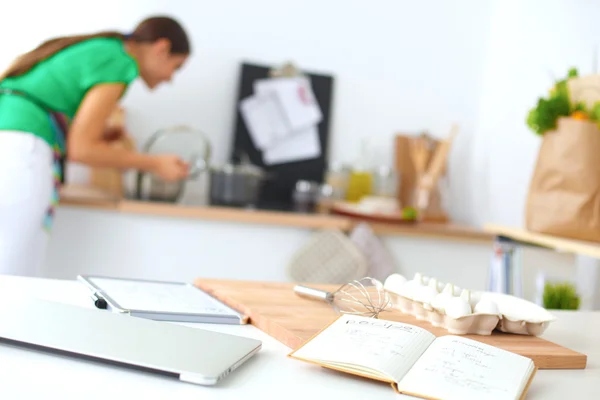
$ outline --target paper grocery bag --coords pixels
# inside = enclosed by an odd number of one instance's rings
[[[526,227],[530,231],[568,238],[600,242],[600,129],[592,122],[563,117],[558,120],[556,130],[544,134],[529,189],[526,206]]]

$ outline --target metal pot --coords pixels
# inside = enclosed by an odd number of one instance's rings
[[[243,207],[252,207],[257,205],[260,195],[262,185],[267,176],[265,172],[260,168],[250,164],[244,164],[238,165],[228,164],[224,166],[210,169],[210,204],[218,206]]]
[[[176,126],[156,132],[145,144],[142,151],[151,154],[177,154],[190,164],[190,172],[187,179],[174,182],[167,182],[152,174],[139,172],[136,177],[135,182],[134,197],[140,200],[175,203],[179,201],[183,193],[187,181],[198,178],[203,173],[208,171],[211,148],[210,143],[204,134],[185,126]]]
[[[190,172],[188,176],[185,180],[172,182],[163,180],[156,176],[148,173],[139,173],[137,183],[137,197],[142,200],[149,201],[166,202],[175,203],[179,201],[183,193],[187,180],[195,179],[203,172],[207,169],[207,165],[203,158],[199,156],[189,161],[190,165]]]

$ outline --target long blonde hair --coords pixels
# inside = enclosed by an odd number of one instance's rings
[[[73,45],[90,39],[99,38],[116,38],[122,40],[130,39],[136,42],[154,42],[162,38],[166,38],[171,42],[171,54],[190,54],[190,44],[186,33],[181,25],[175,20],[171,18],[162,16],[155,17],[147,18],[138,25],[132,34],[128,35],[115,31],[108,31],[90,34],[61,37],[48,40],[44,42],[34,49],[18,57],[0,76],[0,81],[6,78],[18,76],[26,73],[40,62],[47,59],[66,48]]]

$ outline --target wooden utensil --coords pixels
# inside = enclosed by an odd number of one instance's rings
[[[458,125],[454,124],[448,137],[439,143],[426,171],[423,175],[420,176],[417,187],[417,199],[416,203],[419,210],[424,210],[428,209],[431,193],[443,171],[445,167],[451,146],[454,139],[458,133]]]
[[[413,161],[418,181],[424,173],[426,169],[429,158],[429,147],[427,142],[422,136],[411,139],[409,143],[411,153],[410,154]]]

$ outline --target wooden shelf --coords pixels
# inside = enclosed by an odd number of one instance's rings
[[[571,253],[575,254],[584,255],[600,259],[600,243],[580,241],[531,232],[523,229],[492,224],[488,224],[484,226],[484,231],[494,235],[504,236],[517,241],[548,248],[561,252]]]
[[[345,218],[327,215],[318,215],[273,211],[242,209],[207,206],[186,206],[133,201],[122,201],[118,207],[119,211],[128,213],[175,217],[190,218],[231,222],[286,226],[298,228],[317,229],[337,229],[345,231],[350,229],[351,223]]]
[[[451,223],[425,223],[427,222],[413,225],[400,225],[373,223],[370,224],[374,232],[381,235],[389,235],[427,237],[434,239],[441,239],[445,240],[450,239],[474,242],[472,241],[491,243],[493,239],[493,235],[474,228],[459,225]]]
[[[117,212],[164,217],[169,217],[267,225],[306,229],[338,229],[345,232],[349,232],[362,221],[350,217],[324,214],[307,214],[277,211],[244,209],[208,206],[189,206],[166,203],[161,203],[125,200],[121,200],[93,188],[68,186],[62,189],[61,205],[111,210]],[[491,243],[494,235],[473,228],[460,226],[452,224],[430,223],[422,223],[411,225],[401,225],[377,223],[369,223],[375,233],[381,235],[423,237],[445,240],[454,240]]]

